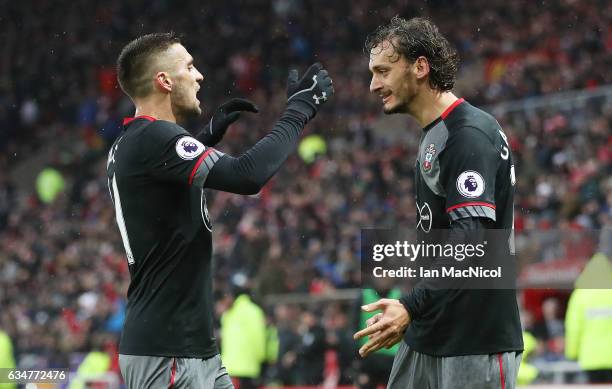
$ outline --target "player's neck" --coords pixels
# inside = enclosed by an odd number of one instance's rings
[[[429,89],[428,89],[416,97],[411,105],[410,113],[417,121],[421,127],[425,127],[436,119],[451,105],[458,99],[452,92],[439,92]]]
[[[163,120],[175,123],[178,122],[171,108],[169,101],[160,101],[154,97],[151,98],[139,100],[135,103],[136,107],[135,116],[150,116],[155,118],[159,120]]]

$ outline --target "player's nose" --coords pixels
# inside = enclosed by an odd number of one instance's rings
[[[376,76],[373,76],[371,80],[370,87],[370,92],[375,92],[381,89],[382,88],[382,84],[378,79]]]
[[[196,68],[196,80],[199,84],[200,83],[203,81],[204,77]]]

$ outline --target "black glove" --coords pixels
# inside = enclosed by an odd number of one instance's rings
[[[257,113],[259,110],[257,106],[252,102],[248,100],[240,98],[234,98],[218,107],[211,118],[209,123],[195,137],[205,145],[211,147],[216,145],[224,136],[229,126],[239,118],[240,112],[245,111]]]
[[[295,69],[290,70],[287,85],[288,108],[301,112],[310,120],[315,116],[319,108],[333,95],[334,91],[331,78],[319,62],[310,66],[302,78],[298,80],[298,71]]]

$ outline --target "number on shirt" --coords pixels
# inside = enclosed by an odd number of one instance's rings
[[[125,221],[123,214],[119,192],[117,184],[116,176],[114,172],[114,165],[113,167],[112,181],[109,177],[109,189],[115,208],[117,222],[126,253],[128,264],[131,265],[135,263],[126,228]],[[115,164],[115,154],[121,139],[119,139],[109,152],[107,167],[109,167],[111,163]]]

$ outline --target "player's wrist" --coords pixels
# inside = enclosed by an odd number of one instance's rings
[[[213,135],[211,132],[210,123],[209,123],[197,133],[196,138],[206,146],[214,146],[215,144],[214,145]]]
[[[414,311],[414,310],[411,303],[409,294],[406,296],[402,296],[398,301],[403,307],[406,311],[410,320],[414,319],[413,318],[412,311]]]
[[[288,101],[287,106],[287,110],[293,111],[298,113],[302,115],[306,118],[306,121],[309,121],[316,116],[317,111],[315,107],[312,105],[299,99],[293,99]]]

